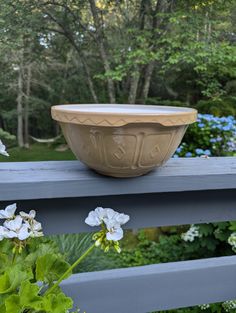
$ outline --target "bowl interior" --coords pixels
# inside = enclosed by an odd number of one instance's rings
[[[193,112],[196,110],[190,108],[180,107],[161,106],[141,105],[116,104],[115,105],[107,104],[73,104],[71,105],[63,105],[55,106],[55,108],[61,111],[74,112],[74,113],[78,112],[97,114],[112,114],[135,115],[163,115],[183,114]]]

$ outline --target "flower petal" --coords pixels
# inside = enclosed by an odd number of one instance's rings
[[[24,220],[20,217],[22,216],[17,215],[14,220],[6,221],[4,222],[4,226],[8,228],[9,230],[16,231],[20,229],[23,221]]]
[[[9,230],[8,230],[6,234],[6,238],[12,239],[13,238],[17,238],[18,237],[16,232]]]
[[[122,239],[123,237],[123,232],[122,228],[117,228],[111,231],[107,232],[106,237],[107,240],[112,241],[117,241]]]
[[[129,215],[127,215],[123,213],[119,214],[118,215],[116,218],[117,222],[121,225],[123,225],[128,222],[130,218]]]
[[[19,240],[24,240],[30,237],[30,233],[29,233],[27,225],[23,224],[18,233],[18,236],[17,236]]]
[[[6,207],[4,210],[0,210],[0,219],[9,219],[14,217],[15,212],[17,208],[16,203],[15,203],[13,204],[12,204]]]
[[[106,210],[106,218],[109,220],[114,218],[118,213],[113,210],[113,209],[108,208],[104,210]]]
[[[28,213],[26,213],[22,211],[20,213],[21,217],[25,219],[34,219],[36,215],[36,211],[34,210],[32,210]]]
[[[5,238],[6,238],[8,230],[4,227],[2,226],[0,226],[0,241],[4,239]]]
[[[91,211],[88,216],[85,220],[85,223],[91,226],[97,226],[101,225],[102,221],[99,218],[96,212],[95,211]]]
[[[101,207],[98,207],[94,210],[98,217],[103,218],[106,214],[106,213],[105,209]]]

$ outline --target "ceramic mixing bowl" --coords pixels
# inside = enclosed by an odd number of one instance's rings
[[[52,107],[52,115],[53,119],[59,122],[67,142],[76,157],[82,162],[99,173],[110,176],[119,177],[130,177],[142,175],[163,164],[172,156],[179,145],[189,124],[194,123],[197,117],[197,111],[191,108],[141,105],[79,104],[80,105],[60,105]]]

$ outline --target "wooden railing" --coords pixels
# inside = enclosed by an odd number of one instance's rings
[[[100,176],[89,170],[77,161],[10,163],[0,163],[0,205],[2,209],[7,203],[17,202],[20,209],[37,208],[38,219],[43,223],[45,233],[50,234],[88,232],[92,229],[83,222],[90,210],[98,206],[110,207],[130,215],[131,219],[126,228],[134,228],[214,222],[236,220],[236,158],[194,158],[192,159],[172,159],[163,167],[145,176],[129,179],[118,179]],[[236,298],[236,256],[228,256],[208,259],[151,265],[146,266],[79,274],[74,275],[62,284],[64,291],[74,299],[75,303],[81,308],[81,312],[94,313],[144,313],[149,312],[228,300]]]

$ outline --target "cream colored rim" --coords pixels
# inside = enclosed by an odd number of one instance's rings
[[[116,104],[112,105],[108,104],[76,104],[70,105],[58,105],[51,108],[52,119],[60,122],[94,126],[106,126],[108,127],[121,126],[132,123],[158,123],[166,126],[185,125],[190,124],[195,122],[197,118],[197,111],[194,109],[182,107],[161,106],[139,105],[132,105]]]

